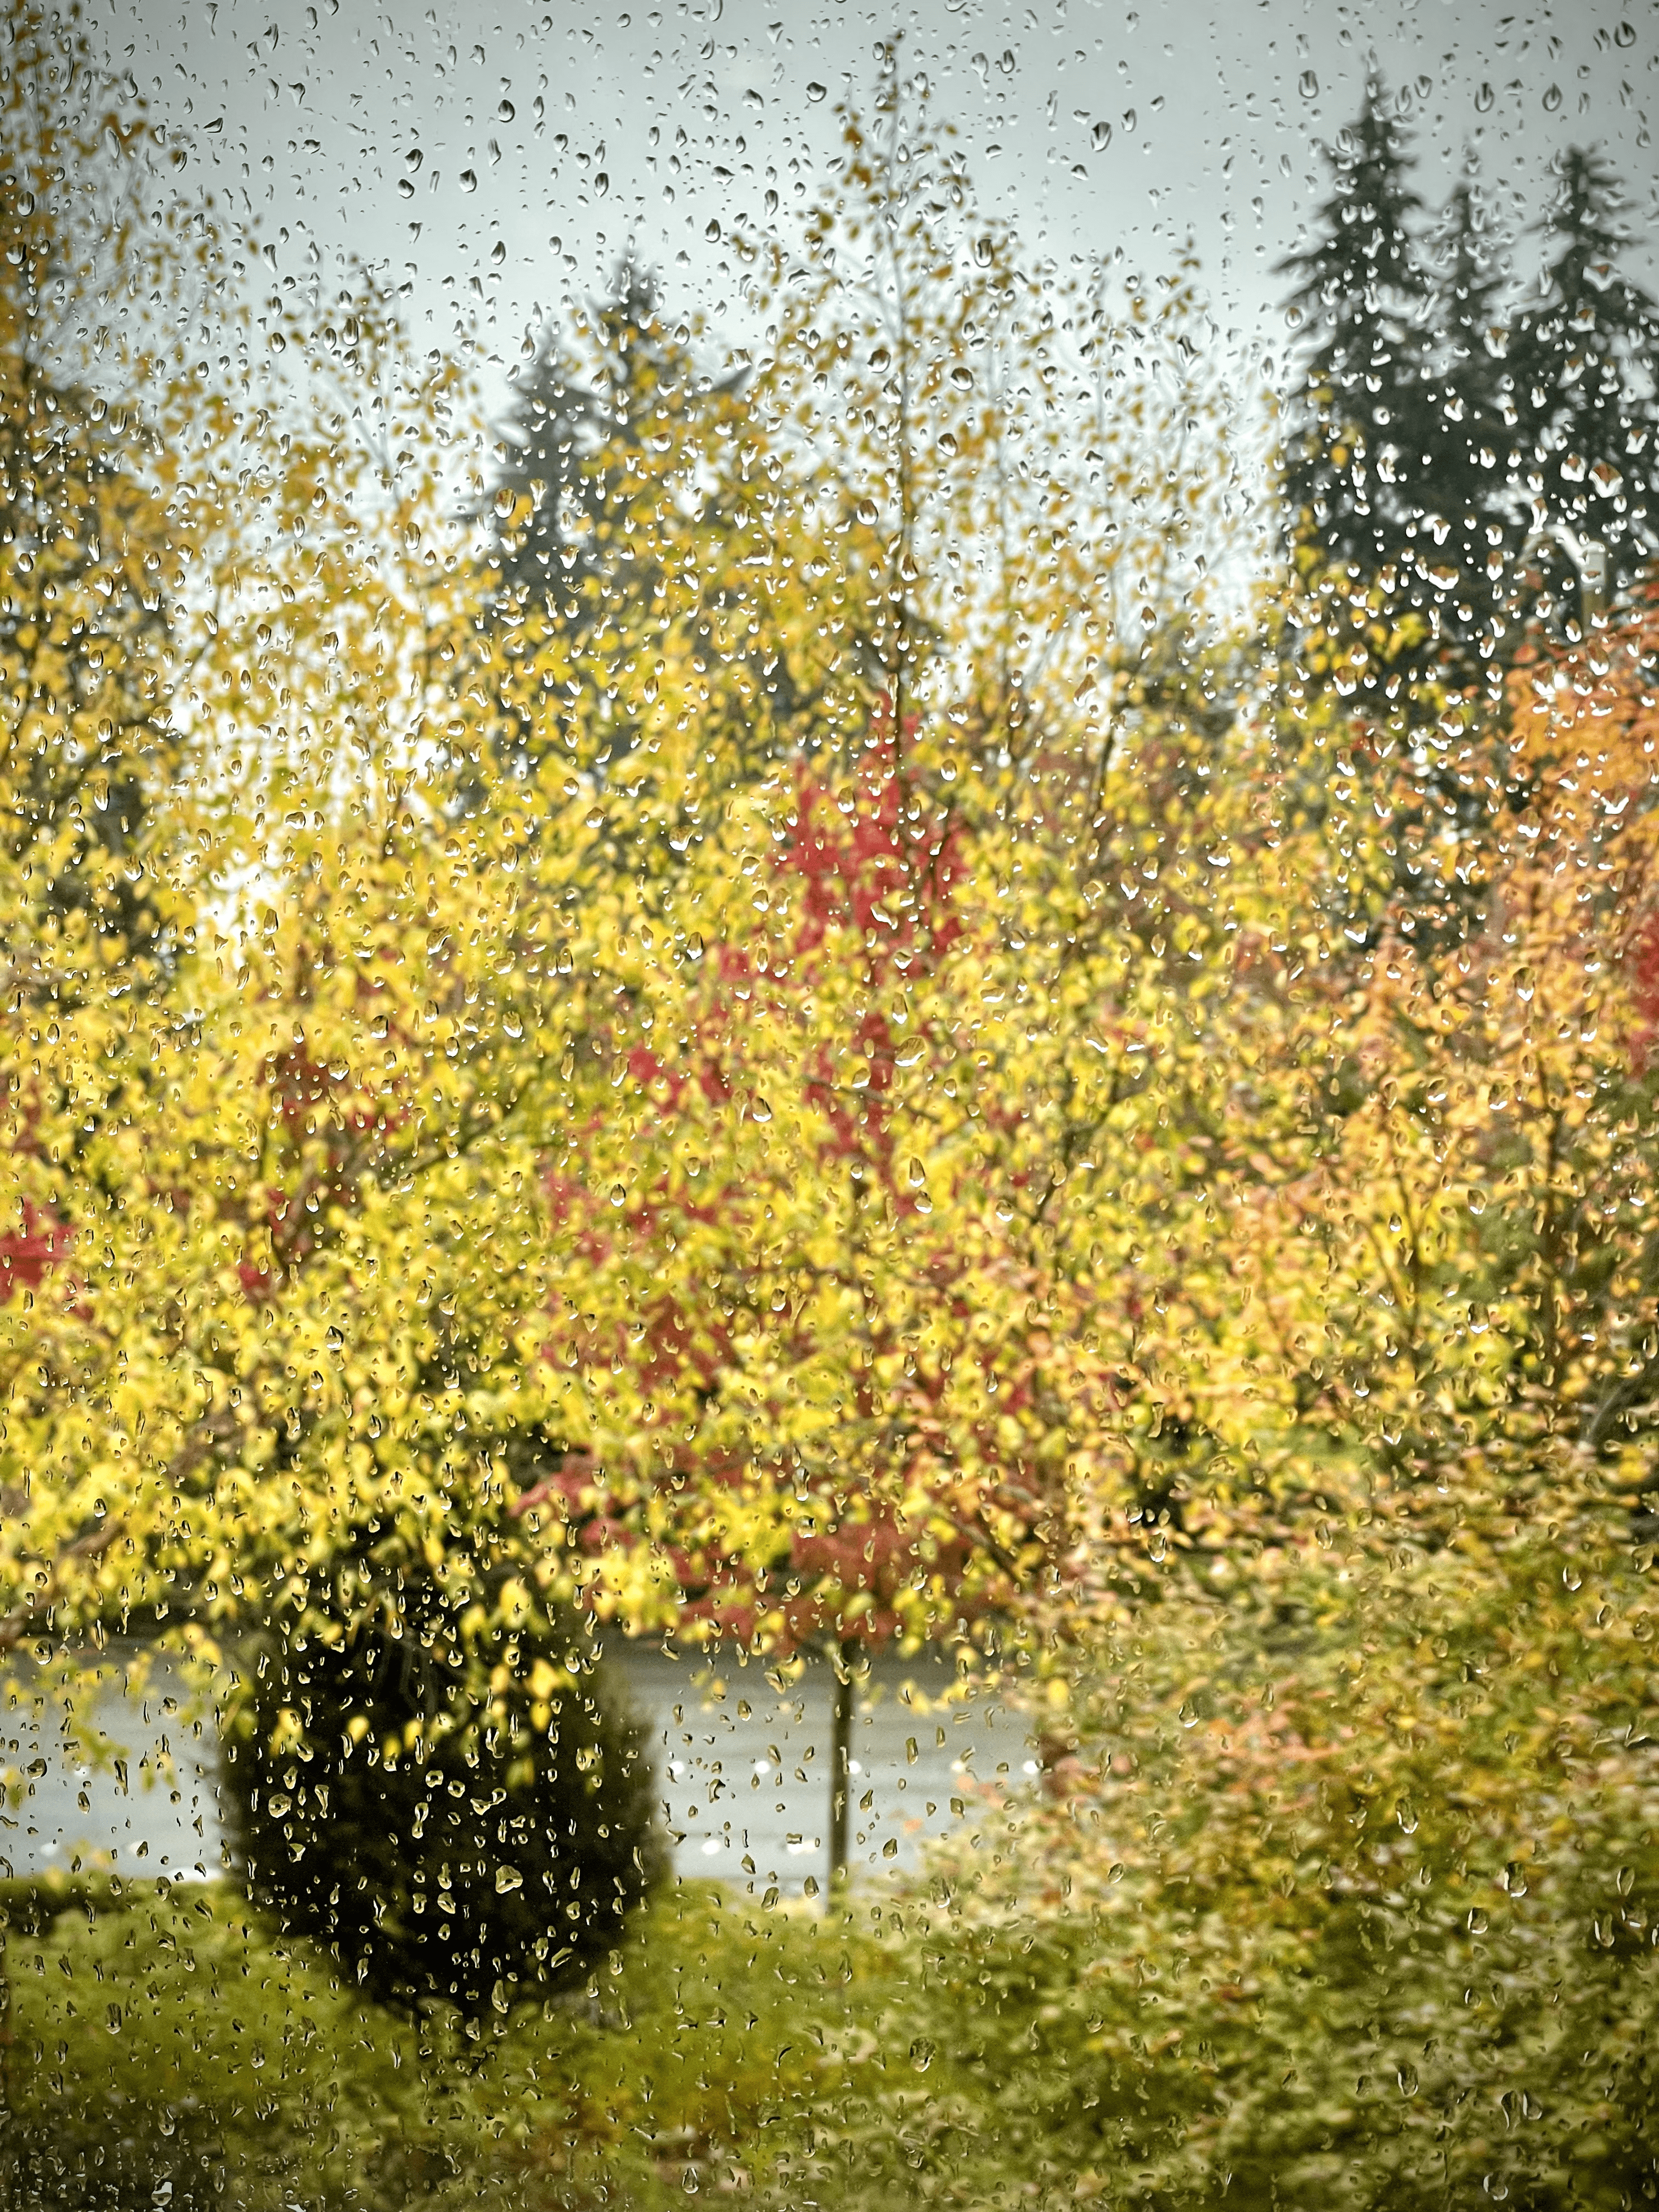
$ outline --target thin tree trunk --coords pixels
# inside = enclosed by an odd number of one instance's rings
[[[848,1863],[851,1798],[850,1759],[855,1692],[852,1644],[843,1641],[831,1651],[834,1680],[830,1776],[830,1809],[829,1835],[829,1881],[831,1895],[845,1885]]]

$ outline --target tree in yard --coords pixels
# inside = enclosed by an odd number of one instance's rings
[[[561,1267],[550,1353],[570,1393],[545,1445],[562,1457],[530,1506],[599,1610],[634,1627],[829,1656],[837,1673],[842,1755],[860,1651],[987,1634],[1014,1589],[1061,1549],[1070,1487],[1097,1452],[1114,1380],[1089,1322],[1107,1290],[1090,1279],[1088,1237],[1059,1200],[1066,1175],[1109,1172],[1090,1152],[1133,1043],[1093,1066],[1082,1012],[1092,982],[1121,976],[1115,945],[1077,952],[1078,839],[1112,793],[1116,703],[1150,724],[1161,707],[1127,692],[1172,600],[1200,580],[1211,510],[1197,483],[1212,425],[1180,375],[1170,399],[1130,379],[1133,353],[1189,358],[1190,283],[1111,323],[1104,285],[1079,304],[1084,357],[1072,356],[1007,243],[978,224],[960,155],[916,124],[890,55],[871,126],[848,118],[842,192],[809,223],[810,281],[776,279],[778,343],[747,389],[757,534],[743,589],[763,631],[816,644],[824,702],[763,775],[726,774],[714,685],[664,645],[628,773],[583,791],[538,864],[569,915],[570,1152],[551,1181]],[[679,794],[665,864],[637,839],[669,789]],[[566,861],[594,817],[607,854],[597,879]],[[1086,457],[1066,429],[1076,392],[1097,403]],[[1192,471],[1170,468],[1170,423],[1190,428]],[[838,1771],[831,1856],[845,1856],[846,1777]],[[813,461],[793,508],[780,494],[804,454]],[[620,692],[632,681],[625,653],[606,676]]]
[[[601,1680],[581,1622],[546,1600],[514,1524],[482,1499],[422,1528],[393,1504],[386,1522],[366,1522],[311,1583],[291,1582],[270,1636],[253,1644],[231,1733],[226,1778],[232,1835],[255,1898],[288,1930],[321,1941],[377,2002],[414,2010],[450,2006],[471,2025],[522,1996],[577,1981],[619,1942],[630,1914],[661,1871],[652,1764],[641,1740]]]
[[[152,1042],[177,1020],[167,992],[197,913],[198,885],[185,856],[193,813],[179,782],[185,743],[171,692],[181,665],[182,591],[192,543],[189,499],[179,496],[178,362],[143,309],[185,307],[207,252],[193,209],[157,189],[158,143],[125,91],[96,68],[75,20],[28,6],[13,12],[0,82],[0,1280],[9,1423],[0,1490],[0,1548],[5,1554],[0,1649],[49,1624],[64,1587],[105,1559],[113,1532],[98,1515],[57,1512],[33,1419],[72,1392],[85,1310],[76,1303],[83,1187],[97,1182],[96,1157],[149,1091]],[[123,335],[99,320],[112,304],[132,313]]]
[[[1430,359],[1427,316],[1432,289],[1411,228],[1420,204],[1412,189],[1403,132],[1378,81],[1370,82],[1359,118],[1332,149],[1333,191],[1316,213],[1314,240],[1281,265],[1296,279],[1287,303],[1297,334],[1297,376],[1283,440],[1282,497],[1296,571],[1316,610],[1300,652],[1310,669],[1346,696],[1356,693],[1380,721],[1404,708],[1432,665],[1428,643],[1437,593],[1433,540],[1425,519],[1435,506],[1431,458],[1442,438]]]
[[[39,1004],[84,1005],[100,1020],[105,994],[152,989],[187,913],[164,859],[184,827],[174,787],[180,739],[167,700],[173,643],[171,604],[186,546],[169,508],[171,462],[161,426],[143,416],[164,371],[134,347],[111,348],[107,329],[94,330],[100,305],[112,295],[141,297],[152,246],[144,237],[152,147],[143,123],[94,69],[78,33],[27,8],[15,22],[0,97],[0,702],[7,737],[0,790],[0,937],[12,985]],[[155,227],[179,254],[169,289],[179,294],[191,266],[174,210]]]
[[[1439,429],[1430,447],[1438,526],[1434,527],[1433,566],[1456,573],[1437,597],[1443,683],[1454,691],[1498,682],[1509,655],[1498,653],[1499,641],[1508,633],[1513,561],[1527,527],[1508,462],[1515,440],[1514,411],[1502,329],[1504,256],[1473,173],[1465,173],[1450,197],[1431,245],[1434,293],[1431,312],[1432,351],[1425,407]]]
[[[326,1560],[336,1533],[361,1526],[362,1488],[429,1481],[465,1490],[537,1416],[520,1413],[517,1385],[533,1381],[535,1318],[544,1305],[540,1187],[558,1055],[542,1022],[551,980],[520,925],[523,824],[508,815],[458,828],[434,774],[434,731],[458,742],[491,710],[470,649],[463,550],[430,482],[386,482],[376,443],[359,447],[325,413],[314,434],[250,430],[203,456],[198,482],[224,562],[216,605],[201,611],[198,647],[176,671],[175,712],[212,740],[191,782],[198,858],[160,863],[166,891],[215,890],[212,921],[198,908],[156,996],[104,993],[93,1019],[10,1024],[13,1218],[56,1224],[51,1255],[16,1251],[0,1329],[5,1349],[0,1638],[61,1640],[95,1623],[167,1628],[211,1661],[269,1609],[268,1577]],[[353,301],[289,333],[318,408],[330,376],[385,392],[374,302]],[[436,453],[447,386],[413,383],[393,401],[392,428]],[[483,1192],[501,1263],[482,1269],[466,1224]]]
[[[1037,1571],[1064,1522],[1066,1486],[1087,1450],[1093,1362],[1060,1335],[1083,1288],[1055,1282],[996,1217],[1001,1194],[1018,1191],[1024,1228],[1039,1203],[1037,1163],[1018,1161],[1018,1112],[996,1105],[984,1074],[1003,1048],[967,1014],[993,946],[966,942],[959,842],[931,811],[885,729],[848,785],[830,786],[801,771],[788,787],[786,844],[763,870],[738,865],[724,907],[701,903],[708,938],[687,955],[627,1063],[637,1114],[583,1133],[580,1176],[560,1180],[568,1265],[556,1304],[551,1355],[579,1380],[583,1422],[563,1466],[524,1502],[551,1531],[574,1540],[589,1600],[603,1613],[695,1640],[730,1638],[758,1652],[824,1651],[838,1683],[830,1863],[846,1863],[848,1745],[854,1662],[860,1650],[962,1639]]]
[[[1559,191],[1544,223],[1549,258],[1540,284],[1543,296],[1521,312],[1512,348],[1525,462],[1519,485],[1532,501],[1534,524],[1565,532],[1571,544],[1605,544],[1609,568],[1602,589],[1625,585],[1659,544],[1659,511],[1656,511],[1655,455],[1659,419],[1654,364],[1659,337],[1659,304],[1616,266],[1631,238],[1619,214],[1622,196],[1608,165],[1591,150],[1571,147],[1558,162]],[[1556,597],[1569,620],[1580,617],[1580,577],[1560,576]]]
[[[1220,434],[1188,364],[1200,313],[1188,272],[1148,297],[1131,277],[1121,325],[1104,276],[1075,302],[1074,353],[1010,246],[975,216],[960,155],[917,125],[890,55],[871,126],[848,118],[842,192],[809,222],[809,282],[775,275],[778,343],[746,390],[752,537],[738,605],[796,667],[822,672],[816,711],[784,721],[765,773],[737,773],[726,719],[746,649],[739,627],[711,665],[660,629],[643,686],[633,648],[595,642],[593,701],[577,685],[569,757],[598,757],[608,694],[633,700],[642,742],[542,815],[534,865],[562,939],[567,1156],[549,1161],[558,1275],[550,1359],[566,1394],[538,1448],[557,1460],[528,1505],[598,1609],[634,1628],[829,1655],[837,1671],[842,1749],[861,1650],[991,1635],[1015,1588],[1051,1566],[1086,1468],[1128,1508],[1140,1462],[1104,1438],[1137,1383],[1103,1347],[1123,1341],[1108,1251],[1135,1249],[1134,1197],[1107,1122],[1146,1096],[1142,1000],[1188,948],[1134,966],[1114,931],[1123,905],[1085,869],[1148,868],[1164,834],[1137,747],[1184,715],[1181,845],[1231,717],[1205,670],[1176,675],[1229,477],[1206,472]],[[526,702],[560,662],[551,637],[522,661]],[[1081,452],[1070,409],[1080,395],[1094,410]],[[1131,372],[1148,355],[1168,362],[1170,382]],[[843,1774],[831,1852],[846,1850]]]

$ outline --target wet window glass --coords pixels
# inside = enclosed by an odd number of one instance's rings
[[[348,0],[12,0],[0,52],[0,2202],[19,2212],[396,2212],[398,2207],[1001,2207],[1625,2212],[1659,2188],[1659,24],[1639,7],[1043,0],[358,6]]]

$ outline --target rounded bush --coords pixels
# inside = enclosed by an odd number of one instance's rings
[[[410,2012],[437,2002],[474,2020],[522,1995],[554,1990],[583,1978],[613,1946],[663,1865],[653,1769],[640,1729],[607,1692],[590,1639],[579,1622],[529,1595],[523,1574],[464,1553],[443,1569],[347,1570],[278,1615],[250,1669],[230,1732],[224,1771],[230,1831],[254,1901],[288,1932],[320,1941],[374,2000]]]

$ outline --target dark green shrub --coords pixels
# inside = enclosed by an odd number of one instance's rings
[[[653,1774],[640,1730],[609,1695],[581,1623],[540,1599],[524,1571],[478,1542],[448,1549],[441,1571],[406,1554],[402,1565],[356,1559],[279,1613],[252,1662],[230,1732],[225,1771],[228,1824],[254,1901],[288,1932],[320,1941],[376,2001],[409,2011],[435,2002],[474,2020],[524,1994],[551,1991],[583,1978],[619,1941],[626,1919],[662,1869]]]

